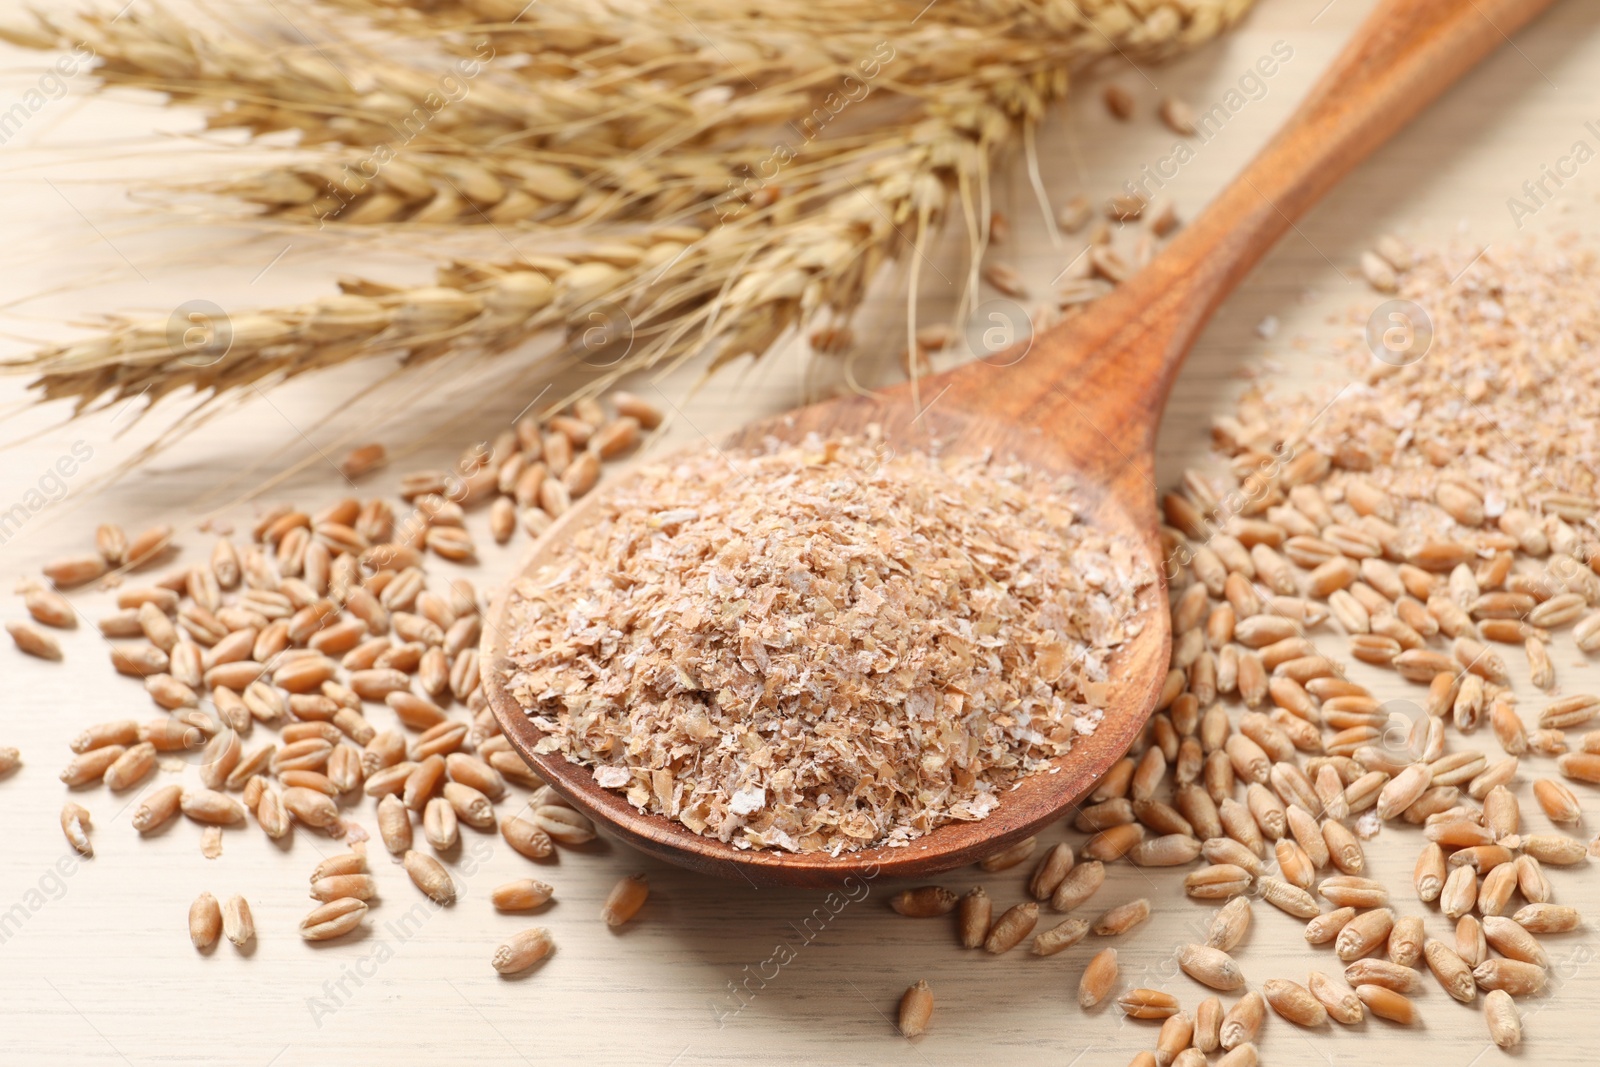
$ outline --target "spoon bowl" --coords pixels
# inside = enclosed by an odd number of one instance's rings
[[[590,768],[572,762],[560,753],[537,753],[534,748],[544,736],[506,688],[504,644],[512,636],[509,615],[512,586],[505,588],[492,606],[480,654],[487,697],[511,746],[564,798],[640,851],[702,872],[743,878],[755,884],[835,886],[847,878],[912,877],[971,863],[1038,830],[1087,793],[1102,774],[1126,752],[1154,704],[1166,672],[1170,631],[1166,602],[1156,582],[1140,594],[1137,611],[1139,632],[1112,657],[1113,695],[1095,732],[1075,739],[1069,752],[1052,760],[1053,773],[1032,774],[1004,793],[1000,807],[979,822],[950,822],[900,847],[879,847],[839,855],[743,849],[694,833],[676,821],[635,809],[619,792],[596,785]],[[934,406],[919,419],[908,398],[879,394],[821,404],[744,428],[722,446],[731,452],[769,441],[797,442],[813,431],[826,436],[858,435],[869,422],[881,424],[888,442],[940,441],[943,454],[993,452],[1060,474],[1065,469],[1040,463],[1034,433]],[[1083,520],[1131,544],[1152,567],[1158,556],[1151,513],[1129,508],[1104,486],[1086,485],[1077,495]],[[545,564],[553,547],[598,516],[597,495],[580,500],[541,536],[522,572],[529,575]]]
[[[1171,640],[1154,482],[1154,444],[1162,409],[1181,362],[1213,310],[1282,234],[1343,176],[1473,65],[1548,5],[1552,0],[1384,0],[1374,11],[1281,131],[1228,187],[1148,265],[1113,292],[1051,330],[943,373],[867,396],[835,399],[745,427],[721,445],[726,450],[750,449],[770,440],[795,443],[809,435],[858,438],[873,423],[896,451],[937,446],[943,455],[994,455],[1073,479],[1083,519],[1131,546],[1162,580],[1147,587],[1136,608],[1140,630],[1111,660],[1112,697],[1095,732],[1076,741],[1049,771],[1020,780],[981,821],[945,824],[902,847],[864,850],[841,855],[736,849],[662,817],[638,812],[619,794],[596,785],[590,770],[559,755],[534,752],[542,735],[505,687],[511,586],[502,591],[485,626],[480,656],[487,699],[511,744],[564,799],[640,850],[670,862],[759,884],[830,886],[851,878],[924,876],[980,860],[1063,816],[1130,747],[1154,708],[1168,672]],[[536,543],[524,574],[539,568],[555,545],[598,514],[594,495],[567,511]],[[1184,523],[1191,542],[1225,529],[1233,514],[1222,510]],[[1282,442],[1259,474],[1269,482],[1302,442]]]

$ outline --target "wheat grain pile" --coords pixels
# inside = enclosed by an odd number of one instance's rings
[[[875,845],[902,845],[948,821],[981,819],[994,809],[1006,784],[1041,769],[1097,724],[1112,652],[1136,633],[1135,599],[1155,576],[1129,550],[1076,520],[1067,486],[1021,467],[973,460],[941,462],[921,452],[886,457],[879,443],[814,441],[730,460],[713,451],[649,467],[605,496],[599,520],[558,545],[546,567],[515,585],[509,687],[547,736],[540,747],[593,767],[597,784],[622,791],[632,804],[739,847],[839,852]]]
[[[1582,542],[1586,556],[1598,548],[1591,522],[1600,458],[1594,427],[1600,423],[1600,369],[1594,359],[1600,312],[1585,296],[1600,274],[1593,249],[1567,242],[1535,247],[1431,251],[1403,261],[1407,266],[1398,295],[1424,311],[1432,345],[1421,358],[1376,362],[1364,343],[1350,343],[1348,357],[1356,379],[1329,404],[1330,396],[1271,396],[1258,393],[1246,398],[1236,416],[1218,422],[1218,438],[1230,449],[1246,452],[1271,439],[1316,448],[1338,468],[1388,491],[1419,532],[1449,535],[1457,526],[1452,513],[1460,513],[1461,525],[1475,526],[1483,519],[1502,520],[1507,510],[1542,511],[1573,524],[1561,540]],[[1460,481],[1480,500],[1480,516],[1447,486]]]

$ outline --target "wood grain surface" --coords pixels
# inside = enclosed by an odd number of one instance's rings
[[[101,640],[85,625],[64,638],[66,664],[39,663],[0,647],[0,743],[20,746],[26,766],[0,783],[5,830],[0,879],[0,1063],[321,1065],[330,1063],[907,1064],[1121,1064],[1155,1043],[1155,1027],[1077,1008],[1073,994],[1090,942],[1048,959],[963,952],[945,921],[894,917],[883,902],[905,883],[868,879],[831,896],[702,878],[604,841],[536,866],[489,837],[465,830],[458,905],[434,910],[386,858],[375,863],[381,897],[364,936],[315,948],[297,938],[310,868],[340,845],[304,832],[280,848],[251,826],[225,832],[223,856],[208,861],[190,823],[141,841],[129,825],[130,797],[91,791],[75,798],[94,813],[96,858],[73,861],[57,826],[67,740],[91,721],[149,713],[139,688],[111,672]],[[1359,326],[1381,299],[1360,283],[1357,256],[1382,232],[1455,249],[1464,265],[1484,247],[1575,232],[1594,240],[1600,167],[1575,161],[1600,145],[1600,8],[1559,4],[1349,176],[1294,229],[1219,310],[1178,379],[1158,441],[1157,483],[1206,458],[1207,422],[1254,380],[1340,383],[1328,342]],[[131,528],[175,520],[191,553],[210,544],[194,525],[213,513],[242,524],[252,506],[238,499],[274,478],[263,499],[319,503],[344,489],[328,461],[354,442],[384,440],[407,466],[447,463],[464,444],[511,421],[540,391],[505,365],[426,368],[403,380],[378,363],[248,397],[152,462],[128,474],[120,469],[182,406],[140,420],[120,410],[62,426],[63,411],[27,411],[21,381],[0,379],[8,449],[0,460],[0,510],[21,502],[28,516],[0,542],[0,568],[15,582],[53,555],[86,547],[96,522],[112,518]],[[70,334],[60,323],[112,309],[162,316],[191,298],[238,310],[315,296],[348,270],[400,281],[425,277],[426,263],[376,243],[346,247],[320,234],[213,225],[126,190],[129,182],[184,167],[233,168],[237,157],[195,144],[196,117],[129,94],[86,101],[83,79],[68,79],[69,95],[34,111],[0,148],[6,192],[5,351]],[[1098,201],[1131,181],[1157,182],[1188,218],[1231,178],[1293,109],[1372,5],[1358,0],[1264,0],[1238,31],[1202,52],[1156,70],[1109,63],[1039,137],[1043,183],[1057,203],[1080,191]],[[653,451],[712,438],[822,395],[847,377],[871,385],[893,381],[906,294],[890,281],[860,332],[866,355],[845,365],[792,351],[700,384],[690,371],[638,386],[673,412]],[[1480,1011],[1451,1001],[1429,981],[1419,999],[1421,1023],[1304,1031],[1270,1018],[1260,1046],[1270,1064],[1495,1063]],[[1145,895],[1154,918],[1118,940],[1126,983],[1169,989],[1190,1009],[1206,992],[1176,970],[1174,953],[1210,915],[1182,896],[1180,875],[1117,866],[1087,912]],[[1552,995],[1526,1003],[1524,1063],[1581,1063],[1590,1055],[1575,1038],[1600,990],[1594,926],[1548,941],[1557,977]],[[993,254],[1020,268],[1037,296],[1082,248],[1070,236],[1053,243],[1022,169],[995,195],[1014,232]],[[1251,984],[1337,966],[1330,953],[1304,945],[1299,922],[1262,906],[1237,956]],[[185,936],[188,904],[200,890],[248,896],[260,931],[254,952],[196,955]],[[1419,835],[1389,830],[1367,845],[1369,863],[1436,937],[1450,926],[1408,889]],[[499,979],[487,961],[504,935],[534,923],[551,928],[558,951],[525,979]],[[598,919],[599,904],[617,877],[646,869],[654,892],[635,924],[611,932]],[[491,886],[530,873],[556,886],[556,901],[534,917],[496,915],[486,900]],[[908,1042],[891,1025],[900,992],[918,978],[929,981],[937,1002],[927,1036]],[[1219,117],[1182,152],[1152,112],[1168,92]],[[954,304],[961,279],[948,248],[925,265],[921,317],[934,322]],[[955,890],[983,883],[1001,908],[1023,899],[1027,866],[989,875],[969,867],[942,879]],[[40,82],[40,57],[3,50],[0,112]],[[1551,872],[1557,899],[1600,917],[1600,892],[1589,868]],[[1567,693],[1600,685],[1600,674],[1564,642],[1556,660]],[[1133,124],[1111,121],[1096,99],[1105,81],[1120,83],[1140,104]],[[519,539],[472,570],[484,589],[513,572],[527,542]],[[73,594],[85,619],[98,617],[108,596]],[[1600,800],[1583,788],[1587,837],[1600,813]],[[1416,696],[1409,685],[1387,680],[1383,696]],[[1508,197],[1534,210],[1517,225]],[[1041,843],[1079,838],[1056,826]],[[392,469],[362,486],[392,488]]]

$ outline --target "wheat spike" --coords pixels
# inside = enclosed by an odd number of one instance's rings
[[[400,288],[369,281],[345,282],[338,297],[233,317],[228,352],[216,360],[174,346],[167,322],[123,322],[101,336],[43,350],[21,365],[44,399],[71,398],[84,408],[148,392],[150,401],[190,389],[207,399],[358,358],[403,353],[411,363],[459,355],[505,352],[548,330],[568,335],[554,359],[589,357],[595,301],[621,308],[627,353],[594,380],[594,390],[631,371],[697,356],[714,366],[766,351],[787,330],[827,313],[842,324],[860,303],[879,265],[917,251],[960,205],[974,263],[984,248],[989,176],[1002,155],[1024,141],[1050,104],[1065,95],[1070,67],[1111,50],[1153,59],[1218,33],[1248,5],[1244,0],[1179,9],[1107,0],[1091,16],[1068,2],[1038,8],[965,0],[916,33],[941,39],[907,56],[884,82],[920,103],[915,111],[799,158],[776,185],[720,194],[741,153],[717,148],[702,118],[694,128],[709,141],[701,151],[647,157],[594,134],[614,121],[580,90],[549,79],[528,81],[529,111],[556,99],[587,113],[576,142],[563,146],[561,175],[528,146],[466,148],[432,127],[396,162],[424,175],[401,207],[370,206],[408,175],[395,169],[335,217],[456,223],[492,215],[510,199],[562,232],[573,250],[514,262],[458,262],[442,267],[435,286]],[[204,106],[270,107],[300,119],[318,114],[322,139],[371,137],[363,119],[333,116],[368,96],[313,63],[293,92],[243,101],[248,89],[266,92],[303,53],[249,54],[212,43],[160,13],[117,21],[41,19],[33,29],[0,31],[9,40],[96,33],[108,78],[146,78]],[[328,156],[317,169],[289,166],[234,191],[301,217],[329,189]],[[587,36],[552,34],[548,51],[589,57],[626,48],[614,28],[589,27],[576,7],[535,5],[536,19],[587,27]],[[613,56],[599,84],[627,85],[644,72],[660,73],[656,55]],[[765,31],[730,9],[710,32],[729,42]],[[631,216],[650,223],[630,232],[593,224]],[[213,120],[267,124],[266,118],[223,110]],[[430,165],[449,183],[452,199],[426,174]],[[233,65],[224,78],[215,56],[225,53]],[[389,68],[380,62],[371,77],[381,82]],[[780,19],[770,41],[786,41]]]

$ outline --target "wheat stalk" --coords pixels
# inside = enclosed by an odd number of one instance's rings
[[[441,77],[369,56],[361,64],[371,89],[358,89],[319,51],[304,48],[264,54],[232,36],[205,36],[158,10],[122,18],[46,16],[7,35],[22,42],[86,40],[97,50],[107,82],[168,91],[173,100],[207,107],[209,122],[263,133],[294,127],[308,143],[334,142],[378,148],[381,152],[337,152],[230,181],[219,189],[293,221],[376,223],[394,222],[583,225],[634,218],[665,219],[723,191],[771,153],[750,134],[786,118],[822,115],[809,91],[851,78],[863,90],[862,69],[884,70],[874,57],[898,52],[884,35],[892,27],[907,57],[882,82],[893,94],[917,100],[943,92],[1002,87],[1005,81],[1044,71],[1060,72],[1114,51],[1155,59],[1243,7],[1243,0],[1197,7],[1186,21],[1164,6],[1137,20],[1125,4],[1103,4],[1091,18],[1069,3],[1046,8],[949,2],[920,26],[914,5],[892,4],[869,23],[829,5],[797,27],[776,18],[749,24],[715,2],[690,12],[675,4],[667,20],[709,26],[717,37],[694,47],[663,24],[656,5],[641,4],[623,39],[609,30],[570,59],[585,77],[522,76],[523,92],[477,77],[457,101],[430,112],[421,102],[439,95]],[[525,13],[515,32],[580,25],[588,9],[539,3]],[[470,11],[447,3],[400,21],[416,27]],[[577,47],[570,35],[550,34],[540,57]],[[839,145],[812,141],[806,148],[813,157],[841,151]],[[758,55],[762,62],[748,71],[733,56]]]
[[[594,391],[627,372],[704,355],[713,367],[747,354],[760,356],[788,331],[827,311],[843,321],[860,304],[879,265],[921,249],[959,203],[966,221],[970,258],[982,254],[989,177],[995,161],[1022,141],[1050,104],[1066,92],[1070,59],[1081,61],[1112,50],[1152,58],[1219,31],[1248,4],[1242,0],[1193,6],[1184,14],[1127,0],[1100,0],[1092,22],[1070,3],[1028,12],[1063,13],[1060,41],[1019,41],[992,35],[974,37],[998,51],[967,55],[962,66],[942,75],[943,49],[915,58],[927,83],[895,82],[895,89],[919,104],[910,118],[873,128],[863,140],[821,152],[784,175],[784,196],[739,201],[730,217],[713,199],[714,160],[730,167],[738,152],[703,152],[706,170],[694,180],[662,181],[675,197],[633,203],[640,217],[658,220],[631,234],[594,227],[568,233],[573,251],[509,263],[455,263],[441,270],[435,286],[399,288],[361,281],[346,283],[340,297],[235,317],[228,354],[214,362],[174,348],[165,322],[127,322],[90,340],[43,350],[24,364],[44,399],[73,398],[80,409],[144,393],[152,401],[185,389],[212,396],[363,357],[403,354],[412,362],[473,353],[503,353],[550,329],[567,332],[568,343],[551,355],[556,359],[582,359],[595,300],[618,306],[629,321],[627,354],[593,379]],[[505,179],[548,164],[522,149],[494,148],[474,155],[482,174],[464,169],[466,157],[420,151],[405,162],[435,158],[460,201],[438,221],[494,209],[516,194],[536,194]],[[640,165],[637,158],[592,147],[568,153],[569,167],[598,185],[575,181],[568,196],[542,200],[547,217],[573,224],[623,216],[600,207],[619,166]],[[442,194],[437,183],[420,182],[408,218],[424,216]],[[287,178],[317,192],[302,166],[238,191],[260,201],[267,183]],[[195,40],[190,30],[146,22],[135,24],[167,42]],[[507,190],[497,201],[463,192],[484,174]],[[149,39],[119,31],[123,57],[139,53],[129,41]],[[1011,61],[973,66],[975,59],[992,54]],[[304,196],[283,198],[278,205],[305,208]]]
[[[647,0],[597,4],[574,0],[544,0],[533,6],[522,0],[437,0],[424,6],[405,0],[330,0],[335,6],[362,13],[385,29],[412,37],[461,45],[487,38],[499,52],[523,52],[535,60],[526,70],[532,77],[578,75],[616,64],[655,63],[654,75],[679,85],[722,73],[741,58],[751,59],[754,76],[822,51],[850,62],[862,41],[900,39],[920,25],[933,37],[950,35],[951,27],[1024,39],[1058,39],[1078,30],[1147,47],[1165,47],[1168,54],[1200,44],[1236,21],[1249,2],[1155,3],[1081,3],[1070,0],[955,0],[929,5],[923,0],[886,0],[866,7],[852,0],[821,0],[798,7],[739,8],[721,0],[688,0],[665,7]],[[783,31],[791,52],[761,46]],[[725,43],[747,46],[743,52],[719,55],[706,42],[718,48]]]
[[[340,296],[231,318],[231,343],[221,359],[174,345],[168,320],[128,322],[92,339],[42,350],[26,363],[44,399],[72,398],[84,409],[97,399],[112,403],[143,394],[151,403],[178,391],[219,395],[264,382],[281,380],[352,359],[403,353],[413,362],[466,353],[503,353],[548,330],[564,330],[569,342],[556,357],[609,360],[605,352],[586,352],[583,345],[596,302],[604,300],[625,313],[627,357],[597,379],[596,389],[620,374],[714,348],[720,361],[766,350],[784,330],[825,305],[844,312],[858,305],[876,268],[899,244],[894,219],[916,213],[928,230],[949,197],[942,182],[931,174],[921,183],[889,179],[835,196],[818,216],[780,223],[760,216],[722,228],[665,227],[572,253],[506,263],[456,263],[442,269],[433,287],[393,287],[362,280],[343,282]],[[925,168],[928,158],[938,152],[976,159],[953,145],[914,145],[883,157],[886,170]]]

